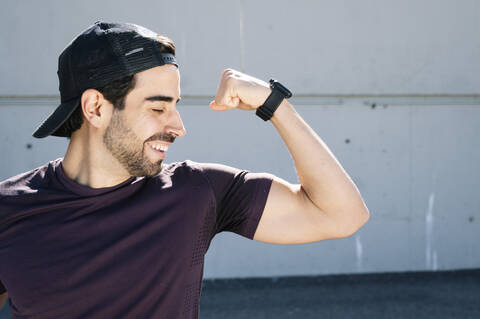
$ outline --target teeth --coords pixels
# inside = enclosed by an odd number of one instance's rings
[[[168,146],[164,145],[151,145],[153,144],[149,145],[154,149],[158,151],[162,151],[166,152],[168,150]]]

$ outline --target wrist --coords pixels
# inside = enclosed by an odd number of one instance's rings
[[[270,121],[274,124],[279,121],[282,121],[282,119],[287,118],[291,119],[291,112],[295,110],[294,109],[293,105],[286,99],[284,99],[274,113]]]
[[[256,109],[256,115],[265,121],[270,120],[273,116],[277,109],[280,105],[284,101],[292,96],[292,93],[284,86],[279,82],[273,79],[270,79],[270,94],[262,105]]]

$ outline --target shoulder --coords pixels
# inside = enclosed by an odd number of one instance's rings
[[[178,181],[176,182],[184,181],[189,184],[202,184],[211,188],[217,184],[223,185],[240,173],[247,173],[248,171],[239,169],[231,166],[217,163],[212,163],[198,162],[190,160],[186,160],[179,162],[174,162],[169,164],[165,164],[161,173],[157,176],[162,179],[169,178],[173,182]]]
[[[232,166],[218,163],[206,162],[197,162],[190,160],[185,160],[185,161],[169,164],[164,168],[170,171],[179,171],[177,172],[186,171],[194,174],[196,173],[201,175],[212,182],[218,179],[229,179],[239,177],[243,177],[247,179],[256,179],[261,178],[272,179],[275,177],[273,174],[264,172],[253,172],[248,169],[242,169]]]
[[[41,166],[31,170],[11,177],[7,179],[0,182],[0,196],[16,196],[25,194],[36,193],[43,185],[47,184],[56,166],[61,159],[56,159],[58,160],[51,161]]]
[[[0,182],[0,196],[14,196],[32,193],[35,193],[41,185],[45,183],[48,175],[47,172],[49,167],[49,163],[45,165],[20,174],[16,175],[5,180]]]
[[[210,183],[215,183],[219,179],[232,178],[236,175],[242,173],[249,173],[249,171],[230,166],[224,164],[207,162],[198,162],[190,160],[186,160],[178,163],[172,168],[186,171],[190,173],[199,175]]]
[[[233,174],[237,173],[241,171],[240,169],[222,164],[216,163],[206,163],[198,162],[190,160],[183,160],[185,161],[171,163],[163,165],[162,173],[178,175],[181,174],[197,174],[204,175],[214,173],[216,172],[221,173],[228,173]]]
[[[241,169],[236,167],[218,163],[201,163],[188,160],[183,163],[191,170],[197,172],[210,187],[217,193],[223,192],[228,189],[237,187],[254,188],[263,183],[268,184],[274,180],[275,176],[274,174],[263,172],[253,172],[247,169]]]
[[[204,179],[202,171],[201,163],[196,162],[189,160],[183,160],[185,161],[168,163],[162,165],[162,169],[160,173],[151,179],[155,182],[158,182],[165,185],[169,185],[173,184],[178,186],[182,185],[201,184],[203,179]]]
[[[174,162],[166,164],[163,164],[162,169],[158,176],[166,175],[172,178],[178,178],[184,176],[194,175],[197,174],[201,174],[201,170],[200,163],[195,162],[190,160],[185,160],[180,162]]]

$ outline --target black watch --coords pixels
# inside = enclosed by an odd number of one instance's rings
[[[283,100],[284,98],[287,99],[291,97],[292,93],[284,86],[279,82],[273,79],[270,79],[270,87],[273,91],[271,93],[265,101],[264,104],[259,107],[256,111],[256,115],[263,119],[265,121],[269,120],[273,115],[276,110]]]

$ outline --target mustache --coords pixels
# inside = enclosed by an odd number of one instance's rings
[[[158,140],[167,142],[172,143],[174,142],[175,138],[173,135],[165,133],[157,133],[146,140],[145,142],[154,141],[158,141]]]

